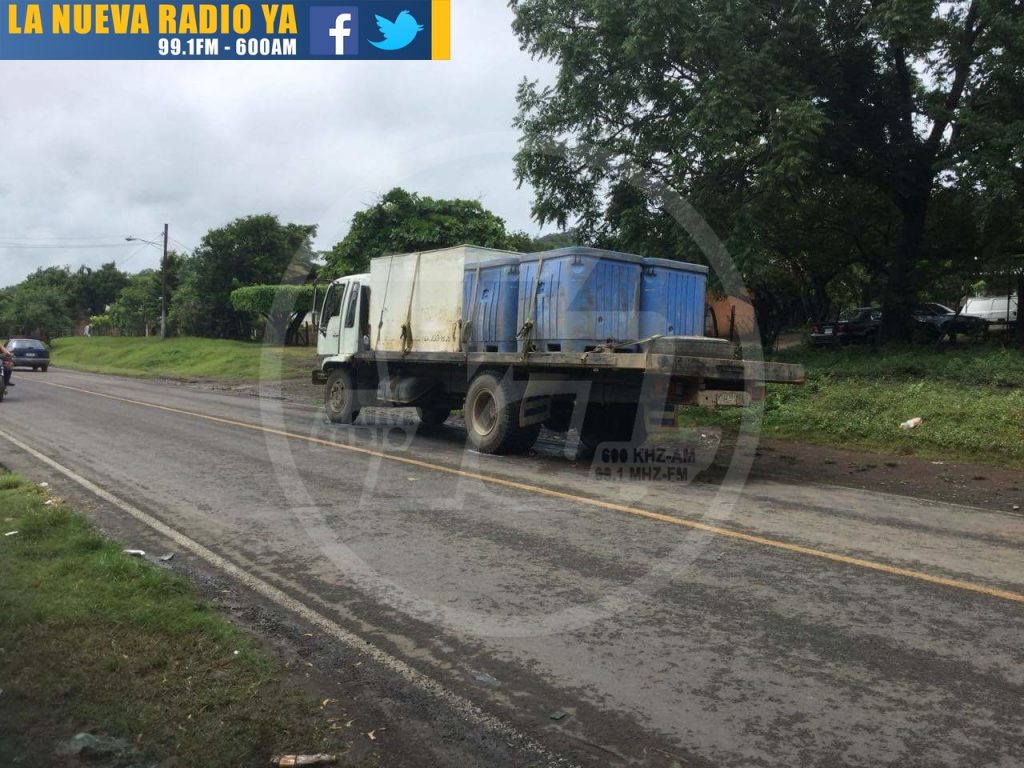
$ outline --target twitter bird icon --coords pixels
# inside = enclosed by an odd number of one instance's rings
[[[384,40],[379,42],[369,41],[376,48],[387,51],[397,51],[409,46],[420,32],[424,30],[424,26],[419,24],[408,10],[401,12],[395,20],[391,21],[377,14],[376,21]]]

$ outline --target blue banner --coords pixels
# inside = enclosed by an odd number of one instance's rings
[[[62,3],[0,2],[0,60],[300,59],[305,60],[450,60],[450,0],[337,0],[333,2],[273,3],[234,2],[224,3]]]

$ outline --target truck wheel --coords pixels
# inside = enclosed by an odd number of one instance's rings
[[[427,427],[435,427],[443,425],[451,415],[451,409],[446,406],[429,406],[425,407],[418,407],[417,412],[420,422]]]
[[[473,449],[486,454],[508,454],[527,451],[539,436],[540,424],[523,427],[519,426],[520,403],[508,383],[491,372],[484,372],[476,376],[471,384],[466,398],[465,417],[469,442]]]
[[[329,420],[336,424],[351,424],[358,418],[359,412],[357,405],[353,376],[350,370],[343,368],[337,368],[332,371],[325,387],[325,401]]]
[[[49,366],[47,365],[43,365],[41,368],[41,369],[43,373],[47,373],[48,371]]]

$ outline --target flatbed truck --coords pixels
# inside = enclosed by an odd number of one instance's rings
[[[386,284],[380,272],[343,277],[329,285],[318,315],[318,361],[312,383],[324,386],[327,417],[335,424],[352,424],[365,407],[415,408],[425,428],[442,425],[455,410],[463,410],[470,448],[489,455],[528,452],[543,426],[556,432],[577,431],[581,443],[591,450],[604,443],[642,443],[651,431],[674,427],[677,407],[746,407],[764,398],[767,383],[803,384],[805,371],[798,365],[735,359],[735,346],[725,340],[697,337],[656,337],[627,344],[610,343],[580,352],[540,352],[525,344],[519,352],[472,351],[463,342],[462,306],[449,308],[444,288],[421,286],[419,256],[407,291],[390,304],[374,291],[399,293],[391,265]],[[413,294],[419,289],[434,306],[420,306]]]

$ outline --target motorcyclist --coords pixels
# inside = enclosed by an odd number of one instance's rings
[[[4,344],[0,344],[0,359],[3,369],[3,376],[7,387],[13,387],[14,385],[11,380],[13,372],[13,356]]]

